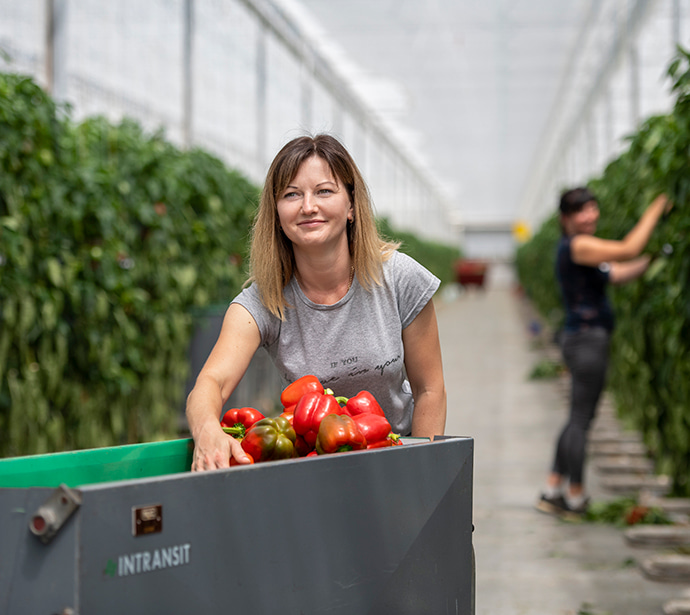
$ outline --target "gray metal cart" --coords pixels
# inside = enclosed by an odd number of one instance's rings
[[[473,439],[446,438],[435,442],[237,467],[205,473],[188,473],[192,442],[187,440],[0,460],[0,612],[5,614],[86,615],[175,613],[381,615],[473,613],[472,490]]]

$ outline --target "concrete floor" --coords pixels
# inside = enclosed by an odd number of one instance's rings
[[[549,467],[556,436],[566,417],[566,403],[563,388],[553,381],[529,381],[528,374],[541,355],[532,349],[524,315],[524,305],[513,291],[509,269],[496,267],[490,274],[488,290],[444,294],[437,303],[448,398],[447,434],[472,436],[475,440],[474,477],[474,542],[476,553],[476,615],[641,615],[660,614],[665,601],[681,596],[685,587],[652,582],[644,579],[634,563],[651,553],[626,547],[620,530],[611,526],[567,523],[535,511],[533,507]],[[592,498],[611,497],[599,490],[596,476],[590,471],[587,478]]]

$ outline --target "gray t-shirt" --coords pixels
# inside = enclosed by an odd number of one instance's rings
[[[284,290],[288,305],[283,321],[271,314],[260,301],[259,293],[255,283],[243,291],[232,301],[245,307],[257,323],[261,336],[261,344],[272,358],[286,385],[307,374],[314,374],[325,387],[332,389],[336,396],[352,397],[364,389],[373,394],[385,412],[395,433],[410,434],[414,404],[411,389],[405,373],[402,332],[428,303],[441,281],[413,259],[397,251],[383,265],[383,284],[366,291],[358,282],[356,276],[350,289],[342,299],[333,305],[315,304],[305,296],[294,276]]]

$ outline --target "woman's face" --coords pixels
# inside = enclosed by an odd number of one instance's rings
[[[304,161],[299,168],[297,173],[282,193],[278,195],[277,208],[281,228],[295,248],[333,247],[342,241],[348,242],[346,229],[348,220],[352,220],[353,208],[347,191],[338,178],[334,176],[325,160],[317,156],[312,156]]]
[[[589,201],[577,212],[568,215],[564,217],[565,230],[568,235],[585,234],[593,235],[596,231],[598,221],[600,213],[598,205],[596,201]]]

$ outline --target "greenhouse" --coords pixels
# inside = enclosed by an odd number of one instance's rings
[[[0,545],[0,612],[7,613],[238,612],[514,615],[690,614],[690,0],[120,0],[0,0]]]

